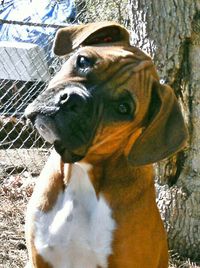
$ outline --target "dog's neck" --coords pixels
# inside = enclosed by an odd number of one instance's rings
[[[145,166],[139,167],[134,167],[130,165],[125,156],[115,156],[107,159],[102,162],[98,163],[98,162],[91,164],[84,161],[79,163],[87,172],[95,190],[97,197],[100,195],[104,195],[109,202],[113,207],[118,206],[123,206],[123,202],[126,207],[129,202],[131,204],[141,196],[142,193],[144,197],[146,189],[152,188],[152,193],[154,196],[153,175],[153,169],[152,165]]]
[[[60,157],[56,152],[53,152],[40,176],[40,182],[37,186],[37,190],[39,194],[35,195],[36,202],[40,208],[45,211],[49,211],[55,203],[60,192],[62,192],[69,184],[72,177],[72,171],[74,166],[75,170],[77,164],[86,172],[95,190],[97,198],[101,195],[105,197],[108,202],[113,209],[122,207],[122,209],[130,204],[131,205],[142,197],[144,204],[145,193],[152,196],[148,197],[154,202],[155,196],[153,177],[153,169],[152,165],[138,167],[134,167],[129,164],[125,157],[121,156],[108,158],[104,161],[92,163],[85,160],[75,164],[62,164]],[[147,197],[147,207],[149,202]]]

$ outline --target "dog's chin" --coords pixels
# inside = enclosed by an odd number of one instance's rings
[[[72,163],[80,161],[84,156],[76,154],[72,152],[61,146],[59,145],[61,144],[54,143],[54,147],[56,151],[61,157],[62,161],[65,163]]]
[[[64,150],[64,151],[61,155],[60,153],[62,161],[65,163],[72,163],[77,162],[83,159],[84,157],[85,156],[81,156],[68,151],[69,150]]]

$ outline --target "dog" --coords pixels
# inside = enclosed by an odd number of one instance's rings
[[[151,58],[139,49],[130,45],[128,31],[120,25],[114,22],[102,22],[83,25],[75,25],[59,29],[56,35],[53,48],[56,55],[69,57],[60,70],[50,82],[46,90],[42,93],[26,108],[25,115],[36,127],[42,137],[47,141],[53,144],[55,148],[51,154],[39,178],[28,206],[26,221],[26,236],[29,259],[28,267],[49,268],[168,268],[168,250],[165,230],[155,200],[155,195],[153,163],[168,157],[179,151],[187,144],[188,134],[179,105],[172,89],[168,86],[159,82],[159,78]]]

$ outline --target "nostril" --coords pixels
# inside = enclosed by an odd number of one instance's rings
[[[30,122],[34,125],[36,120],[37,114],[38,113],[29,113],[31,114],[26,114],[25,117],[27,118],[28,122]]]
[[[27,106],[24,112],[24,117],[25,117],[34,125],[36,118],[38,114],[38,113],[35,108],[34,102],[33,102]]]
[[[61,95],[60,98],[60,103],[63,104],[68,101],[69,97],[69,94],[67,93],[65,93]]]
[[[72,112],[78,112],[82,106],[84,99],[83,101],[82,97],[77,94],[70,94],[64,93],[64,94],[60,96],[60,101],[61,107],[59,107],[65,111]]]

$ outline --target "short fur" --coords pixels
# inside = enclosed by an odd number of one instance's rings
[[[26,233],[29,256],[29,267],[43,268],[47,267],[60,268],[98,268],[168,268],[168,255],[166,235],[156,204],[155,197],[154,176],[152,164],[172,155],[182,149],[186,144],[188,135],[178,103],[173,91],[169,86],[160,84],[159,79],[151,58],[139,49],[130,45],[129,40],[129,35],[125,28],[114,22],[105,22],[68,27],[59,30],[56,36],[54,44],[54,52],[61,57],[69,53],[72,54],[55,77],[50,82],[48,87],[26,110],[26,115],[36,126],[41,135],[48,141],[54,144],[55,150],[43,170],[29,204],[26,223]]]

